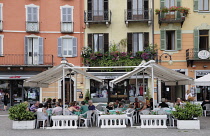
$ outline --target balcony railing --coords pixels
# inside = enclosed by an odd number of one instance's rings
[[[146,10],[142,9],[138,9],[136,10],[125,10],[125,21],[128,22],[146,22],[150,20],[151,20],[152,10],[150,9]]]
[[[168,12],[166,13],[160,12],[159,16],[158,14],[159,20],[159,24],[161,25],[163,23],[181,23],[181,27],[182,26],[185,20],[185,16],[183,15],[184,14],[178,11],[173,11],[175,12]]]
[[[39,32],[39,22],[30,22],[26,21],[26,32],[37,32],[35,33]]]
[[[61,33],[73,33],[73,24],[75,23],[71,22],[61,22]]]
[[[109,10],[87,10],[89,11],[85,11],[84,14],[84,21],[86,24],[89,23],[103,23],[110,24],[111,22],[111,11]]]
[[[53,55],[47,55],[49,54],[42,55],[40,58],[40,55],[39,55],[32,57],[26,54],[4,54],[0,56],[0,66],[53,66],[54,62],[53,57]],[[38,59],[41,58],[41,61]],[[26,57],[27,55],[27,59]]]
[[[198,49],[192,48],[194,49],[187,49],[186,51],[186,55],[187,65],[188,67],[191,63],[191,67],[193,65],[193,61],[210,61],[210,57],[209,57],[206,59],[201,59],[198,57],[198,53],[202,50],[207,50],[205,49]],[[209,51],[208,49],[207,51]]]

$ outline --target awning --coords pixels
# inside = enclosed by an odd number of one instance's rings
[[[0,80],[23,80],[31,77],[40,73],[41,72],[31,71],[0,71]]]
[[[195,85],[202,86],[210,86],[210,74],[208,74],[200,78],[194,80],[195,84]]]
[[[45,88],[49,86],[52,83],[57,81],[63,77],[63,68],[65,72],[64,76],[65,75],[66,77],[66,75],[71,73],[73,71],[77,73],[81,74],[91,79],[93,79],[97,81],[102,82],[102,80],[101,79],[90,74],[80,69],[76,68],[74,68],[74,65],[69,63],[64,63],[66,64],[61,64],[50,69],[45,71],[30,78],[25,80],[24,82],[24,86],[37,87],[41,87]]]
[[[152,73],[152,69],[153,67],[154,77],[157,78],[158,78],[165,82],[165,84],[170,86],[175,85],[182,85],[193,84],[194,82],[193,78],[187,76],[183,74],[177,72],[168,68],[162,66],[158,64],[156,64],[154,60],[148,61],[150,62],[140,64],[138,68],[137,66],[133,71],[129,72],[126,74],[122,76],[111,81],[110,82],[110,86],[114,86],[112,85],[115,84],[129,78],[134,75],[144,70],[146,71],[144,72],[151,75]]]

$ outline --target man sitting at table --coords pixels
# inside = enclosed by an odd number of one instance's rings
[[[89,104],[88,109],[91,110],[95,110],[95,106],[93,104],[92,100],[89,100],[88,103]]]
[[[161,100],[162,103],[159,104],[159,107],[162,108],[168,108],[169,107],[167,103],[166,105],[166,100],[167,99],[163,98]]]
[[[53,107],[52,114],[60,112],[62,112],[62,109],[58,103],[56,103],[56,107],[54,109]]]
[[[39,107],[39,101],[38,101],[30,107],[30,111],[32,112],[36,112]]]

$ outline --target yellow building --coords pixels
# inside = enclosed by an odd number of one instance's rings
[[[209,52],[209,47],[210,13],[210,5],[209,0],[154,0],[155,9],[162,9],[162,12],[156,14],[154,19],[155,29],[154,38],[155,42],[158,46],[158,55],[163,56],[158,58],[162,60],[160,64],[164,66],[175,70],[191,77],[196,78],[201,77],[206,74],[210,73]],[[185,90],[190,89],[193,94],[197,99],[198,101],[202,101],[204,99],[208,96],[209,98],[209,91],[205,91],[205,87],[199,87],[193,88],[193,86],[181,86],[171,87],[165,86],[162,82],[161,93],[163,95],[158,97],[166,97],[170,101],[174,101],[178,97],[185,98]],[[173,6],[182,7],[186,7],[190,9],[189,13],[187,13],[187,9],[185,8],[186,12],[183,12],[180,8],[173,12]],[[170,54],[173,61],[173,65],[168,65]],[[167,12],[167,8],[170,10]],[[167,58],[163,57],[167,56]]]

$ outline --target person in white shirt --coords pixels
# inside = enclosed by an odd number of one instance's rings
[[[189,98],[191,98],[192,96],[192,95],[190,91],[191,90],[187,90],[186,95],[185,93],[185,98],[188,102]]]
[[[56,107],[54,109],[53,107],[52,114],[60,112],[63,110],[58,103],[56,103]]]

